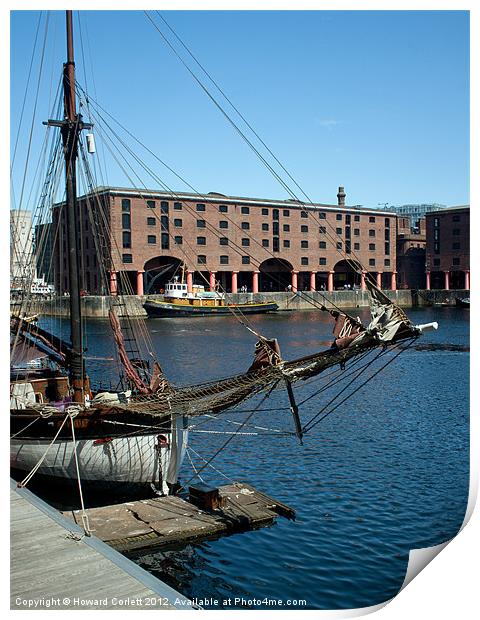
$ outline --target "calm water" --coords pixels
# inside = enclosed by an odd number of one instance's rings
[[[187,596],[199,598],[289,599],[307,601],[296,606],[309,609],[361,607],[383,602],[396,594],[405,576],[409,549],[435,545],[454,537],[463,520],[468,494],[468,385],[469,309],[437,308],[408,311],[414,323],[438,320],[441,329],[427,334],[308,433],[301,447],[294,436],[281,436],[246,426],[242,430],[257,434],[238,435],[213,463],[216,469],[234,480],[244,480],[297,509],[295,523],[281,518],[272,527],[171,551],[146,553],[133,559]],[[250,366],[255,339],[231,318],[150,319],[148,327],[167,376],[178,385],[240,373]],[[278,336],[284,358],[296,358],[323,348],[331,339],[331,325],[322,312],[301,312],[251,318],[253,326],[267,336]],[[233,429],[232,422],[241,422],[258,401],[248,401],[237,411],[221,415],[227,422],[206,422],[190,433],[190,456],[197,467],[223,444],[229,436],[199,431]],[[293,431],[285,391],[274,392],[249,424],[273,429]],[[89,356],[109,356],[111,348],[106,321],[89,322]],[[334,394],[328,390],[300,407],[301,420],[308,421]],[[299,402],[324,385],[320,379],[303,386],[296,392]],[[220,484],[227,482],[221,474],[208,468],[201,473],[207,483]],[[192,478],[192,467],[187,457],[181,480]],[[381,360],[383,364],[394,356],[390,351]],[[378,368],[378,362],[363,377]]]

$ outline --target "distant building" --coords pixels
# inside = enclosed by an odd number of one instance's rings
[[[431,212],[441,210],[447,206],[436,203],[424,203],[422,204],[408,204],[390,207],[398,216],[407,217],[409,218],[411,228],[414,229],[418,227],[417,224],[420,219],[425,217],[426,214]]]
[[[11,288],[23,288],[30,283],[35,274],[35,264],[33,252],[32,223],[32,214],[30,210],[10,210],[10,272]]]
[[[438,212],[427,213],[426,218],[426,289],[470,289],[470,248],[469,244],[470,230],[470,206],[458,206],[444,209]]]
[[[82,288],[94,294],[105,294],[105,275],[109,280],[110,293],[133,291],[138,294],[158,292],[184,264],[187,283],[195,282],[212,286],[218,281],[224,290],[236,292],[243,288],[251,292],[285,290],[332,290],[352,286],[364,287],[367,273],[384,289],[396,290],[396,213],[349,206],[345,203],[346,194],[343,187],[339,187],[336,204],[321,203],[305,205],[296,201],[228,196],[213,192],[206,195],[187,193],[173,194],[159,191],[112,187],[101,187],[79,198],[79,217],[77,229],[83,256],[81,270]],[[65,210],[56,205],[53,210],[53,224],[59,235],[55,247],[55,286],[60,295],[69,289]],[[356,273],[350,265],[365,266],[363,274]],[[94,238],[99,229],[106,231],[101,239]],[[98,259],[98,249],[103,252],[104,258]]]
[[[35,227],[35,236],[34,241],[36,268],[36,273],[38,277],[48,284],[54,284],[54,278],[53,252],[54,232],[54,228],[52,223],[43,223],[45,224],[40,224]]]

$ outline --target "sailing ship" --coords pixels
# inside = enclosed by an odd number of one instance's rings
[[[184,317],[230,315],[235,309],[243,314],[261,314],[278,310],[278,306],[274,301],[235,303],[227,303],[225,293],[217,290],[206,291],[204,285],[192,285],[190,291],[187,283],[175,276],[172,281],[166,283],[163,300],[149,299],[142,305],[150,318],[185,316]]]
[[[84,123],[76,108],[76,91],[72,11],[66,11],[67,59],[63,71],[63,99],[64,119],[50,120],[46,124],[60,129],[65,171],[65,201],[63,206],[67,224],[70,321],[70,342],[43,329],[28,318],[31,299],[28,286],[21,304],[17,304],[10,321],[11,341],[11,371],[10,394],[11,420],[11,468],[17,475],[30,477],[34,471],[50,481],[73,481],[80,475],[83,483],[93,489],[113,491],[152,485],[161,493],[168,493],[175,489],[188,435],[186,419],[163,407],[161,412],[155,405],[144,410],[138,404],[146,394],[167,401],[173,389],[163,375],[160,365],[154,360],[149,374],[150,362],[129,357],[119,315],[119,307],[110,309],[110,323],[124,375],[121,382],[126,388],[114,391],[94,390],[91,386],[84,356],[80,277],[80,244],[78,236],[77,163],[80,135],[83,130],[92,128],[92,124]]]
[[[96,389],[91,381],[85,359],[81,296],[80,254],[76,168],[79,149],[87,181],[91,182],[84,152],[82,131],[92,129],[92,124],[85,122],[76,107],[76,96],[83,91],[76,81],[73,45],[72,11],[66,11],[67,59],[63,72],[63,119],[46,121],[47,127],[60,129],[61,148],[54,151],[63,155],[65,174],[65,200],[61,205],[66,217],[68,246],[69,310],[70,340],[28,319],[31,314],[28,296],[11,317],[11,466],[25,476],[23,484],[37,473],[55,481],[81,479],[83,485],[125,489],[130,485],[154,485],[162,493],[174,493],[179,488],[178,477],[186,446],[190,422],[202,416],[213,418],[259,395],[263,400],[275,389],[285,389],[288,396],[295,434],[301,440],[317,421],[302,424],[294,390],[329,369],[342,369],[363,359],[372,351],[382,353],[395,349],[397,355],[427,329],[436,328],[436,324],[416,325],[367,277],[366,283],[370,296],[371,321],[367,324],[339,309],[314,302],[318,309],[331,315],[334,330],[331,347],[293,360],[284,360],[277,339],[265,337],[245,321],[246,307],[221,305],[256,337],[253,361],[241,374],[193,385],[176,386],[165,376],[140,320],[131,322],[121,296],[111,297],[110,324],[119,362],[119,373],[117,389]],[[98,237],[99,270],[107,274],[112,258],[103,252],[101,223],[92,216],[91,225]],[[50,189],[55,164],[50,165],[45,185]],[[136,348],[139,333],[147,340],[144,349]],[[358,263],[350,261],[356,271],[361,269]],[[49,189],[41,195],[53,197]],[[189,307],[198,307],[187,298]],[[185,308],[183,301],[174,305]],[[175,289],[182,295],[185,289]],[[184,285],[173,282],[172,287]]]

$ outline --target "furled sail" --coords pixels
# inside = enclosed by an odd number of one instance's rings
[[[377,287],[367,279],[367,285],[370,297],[370,305],[372,320],[367,328],[369,332],[374,333],[379,342],[386,343],[390,342],[395,338],[404,334],[409,335],[414,331],[418,332],[413,325],[404,311],[395,304]]]

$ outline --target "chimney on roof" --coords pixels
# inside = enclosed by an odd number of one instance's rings
[[[337,196],[338,202],[338,206],[343,207],[345,206],[345,202],[346,194],[343,186],[339,186]]]

